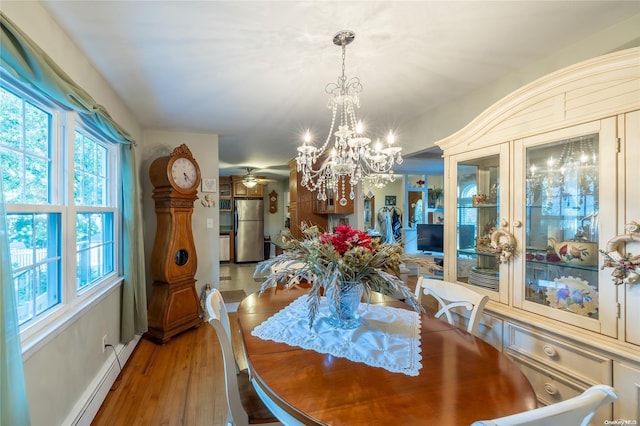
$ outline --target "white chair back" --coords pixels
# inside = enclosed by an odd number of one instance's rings
[[[209,322],[215,330],[222,350],[223,359],[228,410],[227,421],[227,425],[246,426],[250,424],[250,416],[243,406],[243,399],[240,392],[238,376],[238,369],[232,346],[230,322],[224,301],[218,289],[212,289],[206,300],[206,308],[209,315]],[[263,424],[270,425],[280,425],[279,421],[274,423],[275,417],[273,417],[272,421],[269,423],[260,422]]]
[[[472,426],[530,426],[563,425],[587,426],[597,410],[603,405],[617,400],[618,396],[610,386],[602,385],[596,385],[587,389],[579,396],[547,406],[524,412],[492,420],[480,421],[473,422]]]
[[[271,265],[270,270],[271,274],[276,274],[284,270],[296,270],[304,268],[305,264],[303,262],[292,260],[288,261],[283,261],[283,262]],[[288,276],[286,282],[287,288],[297,287],[301,282],[301,278],[307,279],[307,281],[312,282],[315,277],[315,275],[310,272],[308,272],[305,277],[293,276]]]
[[[435,279],[420,277],[417,283],[415,293],[417,299],[421,301],[422,294],[433,296],[439,305],[439,310],[434,316],[438,318],[444,315],[447,321],[451,324],[456,325],[452,312],[461,307],[471,312],[466,330],[473,335],[477,335],[480,319],[485,306],[489,299],[487,295],[482,295],[459,284]]]

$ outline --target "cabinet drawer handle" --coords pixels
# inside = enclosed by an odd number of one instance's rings
[[[544,353],[548,356],[551,357],[555,357],[557,354],[556,350],[553,347],[545,345],[543,348]]]
[[[545,383],[544,386],[545,391],[550,395],[555,395],[557,394],[557,390],[555,386],[553,384],[549,383]]]

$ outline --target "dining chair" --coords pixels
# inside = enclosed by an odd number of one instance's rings
[[[218,289],[212,289],[206,299],[206,308],[209,315],[209,322],[215,330],[222,350],[225,379],[225,385],[228,409],[226,424],[230,426],[246,426],[251,424],[280,425],[273,413],[269,410],[255,390],[247,370],[239,370],[234,355],[231,337],[231,330],[228,313],[225,306],[223,298]]]
[[[457,325],[452,313],[459,308],[463,308],[470,311],[470,315],[466,330],[473,335],[477,335],[480,319],[485,306],[489,299],[488,296],[480,294],[459,284],[431,278],[420,277],[416,285],[415,296],[420,303],[423,294],[432,296],[439,303],[439,309],[434,316],[439,318],[444,315],[450,324]]]
[[[276,274],[286,269],[291,270],[302,269],[305,265],[301,262],[293,260],[289,261],[285,261],[275,264],[271,265],[270,270],[271,274]],[[293,278],[290,275],[287,279],[286,286],[287,288],[300,287],[301,281],[301,277],[297,277]],[[310,272],[308,272],[305,278],[308,282],[312,282],[315,277],[315,275]]]
[[[587,426],[597,410],[602,406],[618,399],[617,395],[612,387],[605,385],[594,385],[586,390],[580,395],[551,405],[512,415],[491,420],[477,421],[470,426],[534,426],[557,425],[573,425]]]

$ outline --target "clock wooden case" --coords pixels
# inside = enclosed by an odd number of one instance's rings
[[[269,212],[272,213],[276,213],[277,211],[277,206],[278,196],[277,191],[273,190],[269,193]]]
[[[150,270],[153,281],[153,290],[148,309],[148,319],[149,329],[146,336],[155,341],[165,343],[174,335],[201,324],[199,299],[195,286],[195,273],[197,269],[197,258],[192,230],[192,216],[194,203],[197,198],[197,189],[201,180],[200,169],[187,146],[183,144],[175,148],[170,155],[158,158],[152,162],[149,171],[150,179],[154,187],[153,196],[157,218],[156,236],[151,256]]]

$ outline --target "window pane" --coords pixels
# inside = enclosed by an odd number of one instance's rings
[[[43,312],[61,302],[61,293],[60,289],[61,277],[61,260],[58,230],[60,225],[60,215],[56,214],[10,213],[7,217],[7,226],[14,283],[17,295],[19,324],[23,324],[34,317],[38,313]]]
[[[84,288],[108,274],[114,271],[114,248],[113,213],[80,213],[76,215],[76,222],[77,236],[76,240],[77,252],[77,267],[76,271],[77,277],[77,289],[79,290]]]
[[[107,148],[101,145],[96,141],[87,135],[79,131],[75,131],[74,172],[74,200],[77,205],[88,206],[107,206],[107,181],[106,177],[107,169]]]
[[[25,103],[25,147],[26,151],[38,156],[47,156],[48,151],[50,128],[50,121],[47,113],[28,103]]]
[[[24,101],[4,89],[0,89],[0,159],[3,163],[3,179],[5,191],[5,201],[9,204],[45,204],[49,203],[50,154],[49,150],[51,133],[50,129],[52,117],[50,113]]]
[[[24,175],[22,156],[17,152],[0,148],[1,150],[0,157],[0,161],[2,161],[3,179],[5,202],[8,204],[17,204],[22,203],[24,199],[23,194],[24,184],[22,179]]]
[[[30,156],[25,156],[25,177],[24,179],[26,188],[28,189],[26,193],[26,203],[31,204],[47,204],[49,199],[48,188],[48,160],[45,158]]]
[[[14,149],[22,149],[23,136],[22,129],[24,129],[23,114],[23,101],[12,93],[2,89],[0,91],[0,142]]]

